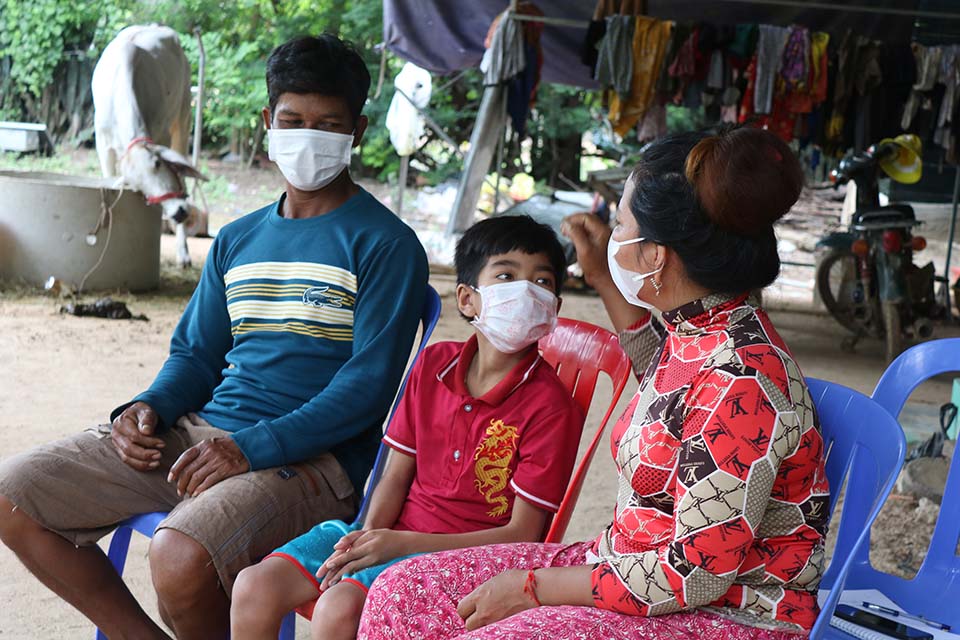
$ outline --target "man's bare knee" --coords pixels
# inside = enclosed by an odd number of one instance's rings
[[[219,589],[218,576],[209,554],[200,543],[183,533],[170,529],[162,529],[156,533],[151,542],[149,556],[153,583],[159,597],[170,614],[176,617],[178,610],[191,605],[210,596],[211,591]]]
[[[27,514],[18,508],[5,496],[0,495],[0,538],[9,548],[13,549],[29,541],[30,536],[46,530]]]

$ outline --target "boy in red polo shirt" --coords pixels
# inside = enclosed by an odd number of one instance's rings
[[[563,495],[574,464],[584,416],[551,367],[539,355],[536,342],[554,328],[560,304],[559,291],[566,272],[566,257],[552,229],[525,216],[506,216],[479,222],[466,232],[455,249],[458,311],[475,326],[475,334],[465,343],[445,342],[428,346],[417,361],[384,441],[392,450],[383,476],[372,493],[370,510],[361,530],[339,521],[325,521],[240,573],[233,590],[231,633],[233,640],[276,638],[282,617],[294,608],[317,599],[311,625],[312,638],[355,638],[368,586],[387,567],[411,555],[487,544],[540,540]]]

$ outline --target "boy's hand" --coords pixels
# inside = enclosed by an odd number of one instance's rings
[[[577,259],[584,273],[585,280],[592,286],[599,281],[610,278],[609,269],[607,261],[607,245],[612,232],[611,227],[594,214],[584,213],[577,213],[567,217],[562,221],[560,229],[562,233],[573,241],[577,254]]]
[[[318,572],[327,570],[320,584],[321,589],[326,589],[335,584],[344,576],[372,566],[378,565],[408,553],[404,543],[406,532],[399,532],[388,529],[375,529],[367,531],[354,532],[345,536],[335,546],[336,551],[324,564]],[[337,548],[349,538],[351,542],[343,549]]]

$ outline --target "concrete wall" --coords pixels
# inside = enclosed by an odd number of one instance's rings
[[[161,211],[159,206],[148,206],[140,192],[114,190],[115,178],[90,178],[47,173],[0,171],[0,279],[41,286],[51,275],[74,287],[78,286],[85,275],[101,260],[86,280],[85,289],[120,289],[134,291],[154,289],[159,283]],[[104,205],[113,212],[98,225]]]

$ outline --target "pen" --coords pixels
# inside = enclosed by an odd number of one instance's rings
[[[929,620],[920,616],[913,615],[890,608],[869,602],[863,601],[862,606],[866,609],[886,614],[891,616],[918,621],[937,629],[945,631],[950,631],[951,627],[949,625]]]

